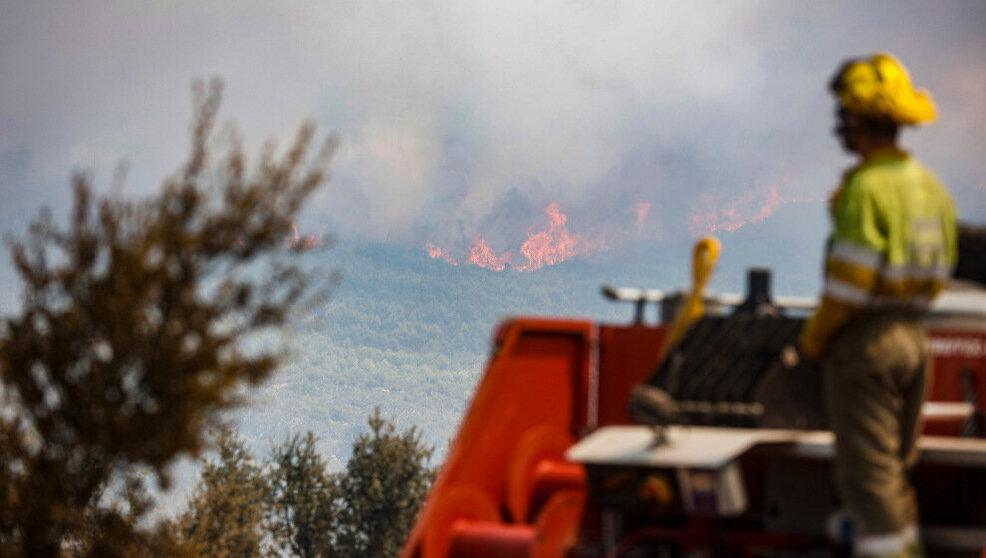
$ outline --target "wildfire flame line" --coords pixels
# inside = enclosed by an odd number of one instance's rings
[[[512,254],[508,252],[498,256],[487,244],[483,237],[477,236],[473,241],[469,248],[469,257],[468,262],[473,265],[498,271],[504,270],[508,264],[512,263]]]
[[[526,238],[517,251],[527,261],[519,262],[512,251],[496,252],[482,235],[477,235],[467,248],[463,263],[501,272],[509,267],[515,271],[526,272],[557,264],[573,257],[584,256],[609,249],[603,235],[589,236],[571,233],[568,228],[568,219],[557,202],[545,207],[544,212],[548,218],[547,227],[538,231],[529,230]],[[788,181],[783,179],[779,184],[755,187],[730,201],[725,207],[720,207],[719,198],[711,197],[703,199],[700,205],[702,209],[690,215],[689,229],[692,234],[699,235],[732,232],[750,224],[762,222],[785,204],[821,201],[822,196],[794,197],[784,196],[781,191]],[[634,219],[622,233],[631,232],[634,225],[638,234],[642,231],[652,206],[647,202],[637,202],[631,209]],[[429,242],[425,246],[430,258],[440,259],[452,265],[459,265],[460,261],[448,250]]]
[[[690,218],[690,232],[695,235],[710,234],[735,231],[747,225],[762,222],[780,207],[787,204],[820,201],[823,197],[808,196],[803,198],[782,196],[777,185],[766,188],[757,188],[745,192],[722,209],[708,209],[692,214]],[[715,205],[715,198],[705,200],[704,206]]]
[[[605,245],[602,239],[594,240],[587,239],[581,235],[574,235],[570,234],[566,225],[567,221],[567,216],[561,212],[558,203],[552,203],[544,211],[549,217],[549,230],[535,233],[528,233],[528,239],[522,244],[520,251],[528,260],[526,264],[517,267],[517,271],[532,271],[548,265],[554,265],[576,255],[584,256],[594,251],[605,250]]]
[[[449,252],[449,251],[430,242],[425,245],[429,255],[433,259],[441,259],[454,266],[458,265],[457,261]]]
[[[543,210],[549,219],[547,229],[534,232],[528,231],[527,237],[518,250],[526,259],[526,263],[514,264],[512,251],[507,251],[499,254],[491,248],[481,235],[475,237],[468,248],[467,264],[502,272],[509,266],[517,272],[533,271],[546,266],[554,265],[575,256],[584,256],[607,248],[603,238],[589,238],[580,234],[572,234],[567,228],[567,216],[561,211],[558,203],[552,203]],[[448,250],[429,242],[425,247],[431,259],[441,259],[452,265],[458,265],[458,261]],[[637,222],[642,224],[650,204],[638,204],[637,215]]]

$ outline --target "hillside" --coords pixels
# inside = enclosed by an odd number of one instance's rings
[[[313,311],[295,326],[291,358],[255,396],[255,405],[240,412],[238,421],[243,433],[259,452],[267,449],[269,440],[281,440],[287,433],[312,429],[320,438],[326,454],[335,456],[337,466],[345,462],[353,436],[365,429],[365,418],[377,405],[402,428],[417,424],[441,458],[484,366],[493,329],[503,318],[520,315],[585,317],[601,321],[628,322],[632,308],[604,300],[599,293],[603,284],[675,289],[688,286],[690,242],[629,246],[585,260],[571,260],[530,273],[499,272],[468,266],[453,266],[430,258],[421,250],[382,244],[341,243],[334,249],[310,253],[311,264],[341,271],[344,279],[327,304]],[[745,269],[750,265],[768,265],[775,269],[775,291],[782,294],[812,294],[817,288],[817,249],[805,249],[809,239],[789,233],[790,242],[778,242],[792,224],[812,220],[818,208],[786,207],[778,218],[723,236],[724,255],[712,287],[721,292],[743,290]],[[650,309],[647,319],[654,319],[656,312]]]
[[[600,285],[610,280],[606,267],[576,260],[534,273],[496,272],[474,267],[456,267],[428,258],[424,252],[377,244],[339,247],[310,257],[325,258],[320,264],[343,272],[343,281],[325,306],[314,311],[295,327],[291,358],[265,387],[256,394],[256,405],[243,411],[239,420],[242,431],[260,450],[269,439],[281,439],[286,433],[311,429],[321,438],[325,452],[344,462],[353,437],[365,429],[365,417],[377,405],[401,427],[418,425],[442,454],[484,365],[493,328],[503,318],[519,315],[567,315],[619,321],[628,319],[630,311],[607,302],[598,294]]]

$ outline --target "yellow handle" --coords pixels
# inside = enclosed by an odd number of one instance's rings
[[[678,342],[691,325],[704,314],[703,292],[713,273],[721,251],[721,245],[717,238],[709,236],[703,238],[696,243],[693,250],[692,269],[692,288],[686,300],[677,312],[661,350],[660,358],[663,359],[668,350]]]

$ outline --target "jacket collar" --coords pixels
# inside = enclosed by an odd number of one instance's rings
[[[908,152],[896,146],[891,146],[874,151],[864,158],[858,163],[844,172],[840,184],[830,196],[829,201],[829,206],[830,212],[834,211],[840,200],[839,199],[843,190],[854,174],[872,166],[890,162],[907,160],[910,156]]]
[[[906,160],[909,156],[908,152],[895,146],[891,146],[877,150],[871,153],[860,162],[853,170],[857,170],[866,167],[886,162],[899,161]]]

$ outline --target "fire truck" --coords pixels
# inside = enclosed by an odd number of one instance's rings
[[[434,558],[722,556],[838,556],[844,524],[832,520],[840,506],[832,483],[833,435],[826,427],[817,368],[797,356],[796,339],[815,302],[809,299],[771,296],[768,270],[751,270],[745,296],[704,294],[699,279],[690,293],[666,293],[649,289],[603,288],[607,298],[634,305],[634,319],[626,324],[602,324],[576,319],[517,318],[504,321],[496,330],[490,359],[462,422],[401,554],[402,558]],[[926,316],[934,362],[919,442],[920,458],[913,477],[920,504],[922,539],[929,557],[986,556],[986,298],[984,289],[982,229],[960,228],[960,262],[955,279]],[[644,384],[659,398],[635,412],[632,394]],[[704,302],[702,317],[681,324],[682,304]],[[661,307],[659,323],[645,323],[647,305]]]

